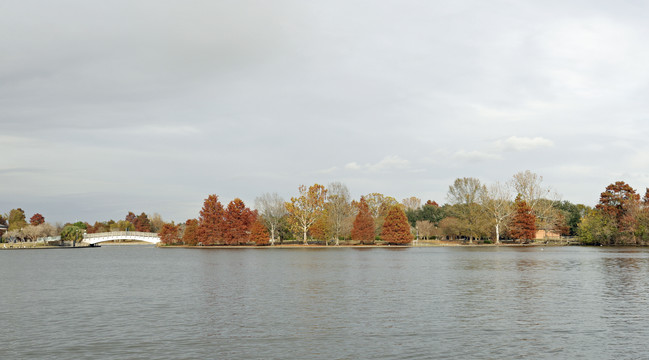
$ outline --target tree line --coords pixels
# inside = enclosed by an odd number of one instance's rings
[[[484,184],[477,178],[458,178],[449,186],[444,204],[440,206],[436,201],[411,197],[398,201],[394,198],[380,193],[370,193],[353,200],[347,186],[339,182],[324,185],[299,186],[296,194],[287,201],[276,193],[265,193],[256,198],[252,209],[237,197],[224,206],[215,194],[207,196],[197,217],[178,224],[163,221],[159,213],[149,217],[144,211],[139,215],[129,211],[123,220],[96,221],[92,226],[84,221],[55,226],[47,223],[41,214],[35,213],[28,221],[23,209],[14,209],[0,217],[0,225],[8,228],[2,239],[32,241],[40,237],[60,235],[68,239],[81,239],[83,232],[134,231],[157,232],[164,244],[205,245],[266,245],[281,244],[289,240],[309,244],[315,242],[326,245],[355,244],[405,244],[415,240],[437,240],[490,243],[500,243],[505,240],[522,243],[541,238],[545,239],[560,236],[578,236],[583,244],[620,245],[649,245],[649,189],[642,197],[629,185],[621,181],[608,185],[594,208],[561,200],[558,192],[543,184],[543,177],[528,170],[513,175],[509,181]]]
[[[580,219],[591,209],[587,206],[560,200],[556,191],[544,185],[542,177],[529,171],[516,173],[509,182],[486,185],[475,178],[458,178],[449,187],[445,204],[441,206],[429,199],[422,205],[422,200],[414,196],[400,201],[380,193],[371,193],[353,200],[346,185],[336,182],[327,185],[298,186],[298,194],[287,201],[275,193],[265,193],[255,199],[255,210],[248,208],[241,199],[235,199],[226,206],[221,205],[217,195],[210,195],[205,201],[198,218],[188,220],[183,224],[168,224],[160,233],[163,243],[193,245],[242,245],[246,244],[271,245],[289,240],[300,240],[304,245],[316,241],[325,245],[339,245],[341,241],[356,244],[402,244],[421,239],[460,240],[472,243],[477,241],[500,243],[503,238],[525,243],[539,236],[538,229],[544,237],[577,235]]]
[[[0,226],[5,225],[8,229],[2,236],[2,241],[6,242],[11,241],[35,241],[40,238],[57,236],[61,236],[63,240],[80,241],[83,237],[83,233],[90,233],[120,231],[129,231],[158,232],[165,223],[160,214],[155,213],[151,218],[144,211],[140,215],[136,215],[132,212],[128,212],[123,220],[119,220],[97,221],[92,225],[86,222],[78,221],[74,223],[56,224],[54,225],[46,222],[44,216],[39,213],[35,213],[28,222],[27,217],[23,208],[12,209],[9,213],[0,216]]]

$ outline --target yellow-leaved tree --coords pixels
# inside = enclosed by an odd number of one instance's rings
[[[304,185],[299,186],[299,197],[291,197],[291,201],[285,204],[287,210],[289,214],[289,222],[295,230],[303,232],[303,243],[308,246],[307,237],[307,233],[309,229],[323,212],[326,199],[327,190],[323,185],[315,184],[308,188]]]

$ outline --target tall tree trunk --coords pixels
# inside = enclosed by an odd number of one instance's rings
[[[307,238],[307,226],[304,226],[303,229],[303,243],[304,245],[308,245]]]
[[[499,229],[499,225],[497,222],[495,229],[496,227],[496,239],[495,244],[500,244]]]

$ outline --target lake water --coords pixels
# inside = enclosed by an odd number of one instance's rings
[[[504,248],[236,249],[161,249],[149,246],[106,246],[94,249],[0,251],[0,359],[325,359],[514,359],[518,358],[577,359],[633,359],[649,357],[649,249],[586,247]]]

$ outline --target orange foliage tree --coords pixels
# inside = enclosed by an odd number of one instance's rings
[[[222,205],[218,199],[218,196],[213,194],[208,196],[200,212],[199,221],[196,238],[198,243],[202,243],[204,245],[215,245],[223,242],[223,234],[224,214],[225,212]]]
[[[289,220],[294,229],[303,233],[303,243],[308,246],[307,237],[307,233],[309,229],[323,213],[325,204],[327,191],[323,185],[315,184],[308,188],[302,184],[299,188],[300,196],[291,198],[291,202],[287,202],[285,205],[289,215]]]
[[[178,243],[180,239],[179,233],[180,229],[180,225],[175,225],[172,223],[165,223],[160,230],[158,234],[162,243],[166,245],[170,245]]]
[[[270,241],[270,235],[267,230],[260,217],[257,217],[251,225],[250,230],[250,240],[252,241],[257,245],[263,246],[264,245],[269,245]]]
[[[535,238],[536,234],[536,217],[531,208],[526,201],[522,200],[520,194],[516,198],[514,204],[514,214],[510,226],[510,234],[516,239],[521,239],[530,240]]]
[[[401,245],[410,243],[414,238],[410,230],[410,226],[405,213],[400,205],[393,205],[388,212],[382,227],[381,237],[386,243],[391,244]]]
[[[199,223],[197,219],[188,219],[185,223],[185,228],[181,240],[183,244],[188,245],[194,246],[198,243],[197,235]]]
[[[604,192],[601,193],[599,202],[596,206],[596,208],[619,221],[639,202],[640,197],[631,186],[622,181],[616,181],[615,183],[607,186]]]
[[[364,197],[361,197],[360,201],[358,204],[358,213],[354,220],[353,225],[351,232],[351,236],[352,240],[357,240],[364,244],[373,244],[375,236],[374,221],[368,205]]]
[[[45,221],[44,217],[39,213],[35,213],[30,219],[30,224],[34,226],[36,226],[44,223]]]
[[[151,223],[146,213],[142,212],[139,216],[137,216],[133,222],[132,222],[135,227],[135,231],[144,232],[151,232]]]
[[[224,213],[223,234],[223,238],[226,245],[233,245],[244,244],[248,242],[250,233],[250,227],[256,216],[250,209],[245,206],[244,202],[240,199],[236,198],[229,203]]]

